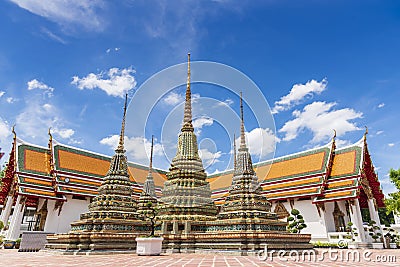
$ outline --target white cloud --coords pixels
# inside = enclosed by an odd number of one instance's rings
[[[0,167],[7,159],[7,153],[9,153],[12,141],[10,137],[11,133],[10,127],[9,126],[7,122],[5,121],[0,117],[0,153],[3,152],[6,154],[0,159]]]
[[[288,95],[284,96],[278,101],[275,102],[275,106],[273,107],[272,112],[274,114],[287,110],[299,103],[307,96],[311,97],[315,94],[319,94],[325,90],[328,82],[325,77],[321,82],[314,80],[309,81],[305,84],[295,84],[292,88]]]
[[[1,97],[6,93],[4,91],[0,91],[0,97]]]
[[[38,0],[10,0],[22,8],[27,10],[32,13],[48,19],[62,26],[67,27],[74,25],[87,30],[100,31],[103,29],[104,24],[96,12],[105,5],[102,0],[46,0],[36,1]]]
[[[61,138],[66,140],[68,143],[73,144],[80,142],[73,138],[75,131],[65,127],[65,121],[62,117],[60,111],[54,106],[48,103],[43,103],[42,98],[36,97],[27,99],[25,108],[21,113],[17,115],[16,122],[18,128],[18,132],[23,138],[34,139],[34,142],[44,143],[48,140],[47,132],[49,127],[52,127],[52,133]]]
[[[361,118],[363,114],[352,109],[348,108],[333,110],[332,109],[337,103],[315,102],[304,107],[303,111],[296,110],[292,113],[295,119],[286,122],[278,132],[285,133],[283,140],[288,141],[295,139],[302,130],[309,129],[313,134],[312,143],[316,143],[326,139],[332,137],[332,130],[335,129],[338,136],[341,136],[348,132],[359,130],[355,123],[351,122],[351,120]]]
[[[106,51],[107,54],[111,52],[112,51],[118,52],[120,49],[119,47],[114,47],[116,48],[108,48]]]
[[[71,84],[75,85],[81,90],[88,89],[92,90],[93,89],[98,88],[106,92],[108,95],[118,97],[124,97],[125,93],[132,89],[136,86],[136,80],[132,74],[136,72],[131,67],[124,69],[114,68],[110,68],[107,73],[102,72],[98,74],[90,73],[86,77],[80,78],[78,76],[74,76]],[[109,79],[104,79],[105,75]]]
[[[148,140],[142,137],[129,137],[125,136],[124,141],[124,146],[127,152],[127,156],[129,161],[139,161],[144,162],[148,161],[150,155],[151,145],[151,140]],[[100,144],[106,145],[113,149],[117,147],[119,140],[119,135],[114,135],[107,137],[100,140]],[[163,148],[160,143],[154,142],[154,147],[153,152],[154,156],[159,156],[163,155]]]
[[[257,128],[245,133],[246,143],[248,148],[251,155],[259,157],[264,158],[275,151],[275,144],[280,142],[279,138],[275,136],[272,130],[268,128],[265,129],[261,128]],[[238,149],[240,145],[240,136],[236,140],[236,145]]]
[[[393,143],[389,143],[388,146],[391,147],[395,146],[395,144]]]
[[[163,100],[164,103],[171,106],[174,106],[185,101],[185,98],[181,95],[177,93],[173,92],[172,92],[168,94]]]
[[[222,156],[222,152],[220,151],[215,152],[217,153],[213,153],[207,149],[200,149],[199,151],[199,155],[203,162],[204,166],[204,168],[206,168],[215,163],[220,162],[219,158]]]
[[[232,105],[234,102],[232,99],[229,98],[224,101],[219,102],[217,105],[220,106],[228,106],[228,107]]]
[[[64,39],[57,35],[52,32],[46,28],[44,27],[41,28],[42,33],[43,33],[51,39],[58,42],[63,44],[67,44],[67,43]]]
[[[55,128],[53,131],[53,133],[58,134],[61,138],[65,139],[69,139],[74,135],[75,131],[72,129],[61,129]]]
[[[4,140],[10,136],[11,132],[9,125],[0,117],[0,140]]]
[[[339,148],[348,146],[352,144],[349,140],[336,139],[335,142],[336,148]]]
[[[385,105],[385,103],[380,103],[378,106],[378,108],[383,108]]]
[[[12,97],[7,97],[6,100],[7,103],[11,104],[17,101],[18,100]]]
[[[379,131],[378,132],[377,130],[376,135],[379,135],[385,132],[381,130]]]
[[[54,90],[54,88],[49,86],[44,83],[37,80],[38,79],[34,79],[28,82],[27,81],[28,89],[28,90],[32,90],[37,89],[44,90],[48,97],[51,97]]]
[[[193,122],[193,126],[195,129],[195,131],[196,135],[200,135],[202,127],[205,126],[210,126],[212,125],[214,121],[213,119],[208,117],[202,116],[203,117],[196,118]]]

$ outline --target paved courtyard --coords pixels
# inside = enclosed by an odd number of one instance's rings
[[[158,266],[162,267],[171,266],[184,266],[188,267],[201,266],[307,266],[400,266],[400,250],[329,250],[319,249],[317,257],[310,260],[306,254],[303,259],[302,254],[296,255],[293,251],[292,255],[283,256],[275,255],[273,259],[269,258],[264,260],[263,255],[260,255],[261,259],[255,256],[210,255],[190,254],[178,254],[146,257],[133,254],[107,255],[74,256],[70,255],[61,255],[43,252],[17,252],[17,250],[8,250],[0,249],[0,262],[1,266],[86,266],[92,267],[99,266],[116,266],[120,267],[127,266]]]

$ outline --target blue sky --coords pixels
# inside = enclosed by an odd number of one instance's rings
[[[163,1],[41,0],[7,0],[0,3],[0,144],[3,152],[9,153],[12,136],[9,128],[15,123],[18,137],[27,142],[42,145],[48,144],[47,128],[52,127],[54,137],[58,142],[110,155],[120,128],[124,92],[129,92],[130,99],[135,99],[135,95],[149,78],[168,67],[185,62],[187,52],[191,52],[193,61],[208,61],[221,63],[241,71],[258,86],[272,110],[276,129],[267,123],[257,123],[256,117],[265,111],[253,108],[258,105],[256,96],[250,91],[244,95],[247,138],[255,161],[296,152],[329,143],[335,128],[338,134],[338,145],[352,144],[361,139],[366,125],[369,129],[368,140],[370,152],[386,194],[393,191],[387,176],[389,168],[400,168],[399,110],[400,54],[400,3],[396,1],[259,1]],[[156,136],[155,165],[162,168],[168,168],[168,158],[173,157],[181,120],[184,85],[160,95],[153,95],[157,90],[142,91],[141,103],[157,98],[150,112],[129,105],[127,126],[133,135],[126,137],[129,160],[146,164],[151,134]],[[230,166],[232,130],[239,134],[238,115],[239,97],[232,91],[215,85],[193,84],[195,125],[208,173],[224,170]],[[185,82],[185,69],[183,65],[179,78]],[[225,111],[211,108],[224,106]],[[145,118],[146,125],[137,124]],[[270,110],[265,109],[266,119]],[[256,151],[261,146],[264,152]]]

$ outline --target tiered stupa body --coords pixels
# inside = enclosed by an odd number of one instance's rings
[[[48,243],[45,248],[53,250],[62,250],[66,253],[103,253],[107,251],[133,252],[136,247],[135,237],[141,233],[148,232],[149,228],[146,223],[142,222],[138,213],[136,201],[132,197],[133,190],[132,183],[129,178],[127,159],[125,155],[124,142],[124,136],[125,120],[127,99],[126,99],[119,143],[114,155],[111,160],[110,168],[98,190],[99,194],[93,200],[89,205],[89,212],[81,214],[79,221],[71,223],[71,231],[66,234],[61,234],[51,235],[47,237]]]
[[[217,213],[217,209],[212,200],[210,186],[206,179],[206,174],[201,160],[198,153],[198,149],[197,140],[192,123],[191,91],[190,84],[190,53],[188,56],[188,73],[185,104],[183,125],[178,138],[178,146],[176,155],[173,159],[167,175],[167,180],[164,184],[163,194],[160,200],[162,203],[162,207],[160,210],[159,219],[163,221],[178,220],[176,221],[205,220],[214,220]]]
[[[125,154],[124,143],[125,113],[126,115],[126,101],[125,103],[124,114],[121,131],[119,143],[114,155],[111,160],[110,168],[98,190],[99,191],[99,195],[95,197],[89,206],[89,212],[81,214],[81,221],[72,224],[72,230],[90,230],[91,221],[93,221],[93,227],[97,230],[102,230],[105,226],[108,230],[127,231],[132,231],[132,228],[129,222],[138,220],[137,206],[136,202],[132,197],[133,190],[132,183],[129,178],[128,169],[127,158]],[[102,223],[102,228],[98,223],[99,219],[102,222],[108,221],[107,225]]]
[[[226,199],[221,211],[218,216],[219,219],[277,219],[277,214],[270,212],[271,205],[264,195],[262,195],[262,189],[258,181],[258,178],[253,168],[251,156],[246,145],[244,128],[243,109],[242,97],[240,98],[241,120],[241,124],[240,147],[236,156],[236,145],[235,147],[234,172],[232,180],[232,184],[229,191],[229,195]]]

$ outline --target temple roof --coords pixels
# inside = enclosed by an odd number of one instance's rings
[[[281,200],[293,198],[312,198],[314,203],[359,198],[362,206],[365,193],[363,189],[363,183],[370,187],[379,207],[384,206],[383,200],[384,196],[380,188],[380,183],[374,171],[373,166],[366,143],[365,138],[354,144],[334,151],[332,142],[320,147],[254,164],[254,167],[264,194],[271,200]],[[48,148],[26,143],[17,139],[16,148],[16,163],[15,174],[18,192],[22,195],[64,200],[66,195],[95,196],[100,185],[109,168],[111,157],[54,142],[53,150],[51,152]],[[212,197],[217,205],[223,204],[233,177],[233,170],[207,176],[212,192]],[[134,197],[139,197],[149,170],[147,166],[129,162],[128,170],[134,189]],[[153,176],[157,195],[161,196],[161,190],[166,180],[166,171],[153,168]],[[6,195],[10,188],[2,188],[2,195],[0,205],[4,200]],[[52,155],[54,160],[54,168],[49,164]],[[6,174],[11,179],[12,173]]]
[[[263,193],[271,200],[285,199],[289,197],[297,197],[318,195],[320,194],[325,181],[331,156],[332,142],[325,146],[298,153],[254,164],[254,168],[259,178],[259,183],[263,189]],[[232,171],[212,175],[208,177],[213,193],[213,197],[218,204],[223,203],[222,198],[226,196],[233,175]]]
[[[53,147],[53,152],[47,148],[31,144],[18,140],[16,146],[17,151],[16,172],[19,193],[26,196],[65,200],[65,195],[94,196],[98,194],[97,190],[101,183],[109,168],[111,157],[81,149],[57,143]],[[134,196],[138,197],[148,173],[148,167],[130,162],[128,164],[128,171],[130,178],[134,185]],[[156,194],[160,195],[162,186],[166,178],[165,171],[153,168],[153,175],[156,187]],[[50,153],[53,153],[54,159],[54,169],[51,169],[50,162],[51,160]],[[55,177],[56,184],[53,187],[53,174]]]

